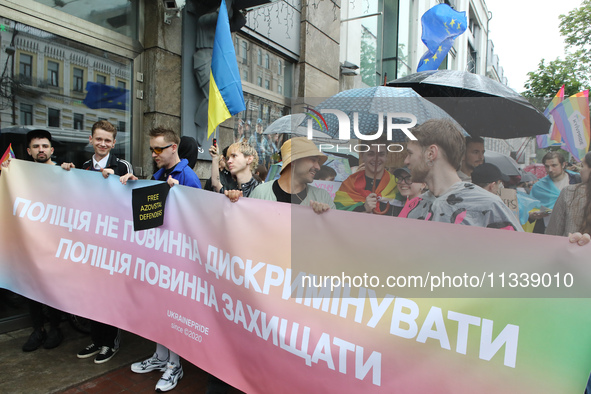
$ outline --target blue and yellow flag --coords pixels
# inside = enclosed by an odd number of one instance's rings
[[[225,0],[222,0],[219,11],[214,42],[210,76],[209,93],[208,118],[208,139],[213,133],[217,126],[225,120],[238,113],[245,110],[245,105],[241,82],[232,39]]]
[[[83,101],[83,104],[92,109],[107,108],[125,110],[129,109],[129,90],[108,85],[88,81],[86,85],[87,94]]]
[[[466,30],[467,24],[467,19],[465,13],[456,11],[446,4],[440,4],[433,7],[424,13],[421,19],[422,27],[422,40],[429,50],[421,57],[417,68],[417,72],[437,69],[451,48],[456,37],[460,35]]]

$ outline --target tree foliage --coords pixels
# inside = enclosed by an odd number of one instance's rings
[[[529,97],[552,98],[564,83],[566,96],[591,88],[591,0],[584,0],[579,7],[572,10],[567,15],[560,15],[560,33],[565,39],[566,45],[564,58],[558,58],[551,61],[541,60],[536,71],[529,72],[525,86],[526,90],[522,95]]]
[[[566,15],[560,15],[560,34],[564,37],[568,49],[573,49],[581,52],[581,57],[587,58],[591,53],[591,0],[584,0],[579,8],[572,10]]]

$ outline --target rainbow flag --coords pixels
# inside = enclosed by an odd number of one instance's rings
[[[208,138],[212,135],[218,125],[232,116],[246,109],[237,62],[232,39],[225,0],[222,0],[218,17],[215,36],[210,75],[208,115]]]
[[[15,155],[11,145],[10,143],[9,146],[5,152],[0,159],[0,165],[11,158],[15,158]]]
[[[544,112],[544,116],[546,116],[552,123],[548,134],[540,135],[536,136],[537,144],[539,148],[546,148],[549,146],[553,146],[560,145],[561,141],[560,134],[553,118],[550,113],[556,106],[564,100],[564,95],[565,87],[563,84],[562,86],[547,107]]]
[[[373,191],[365,190],[366,184],[366,180],[365,171],[360,171],[349,176],[341,185],[334,198],[335,206],[340,210],[354,211],[358,207],[363,205],[367,197]],[[394,176],[388,172],[384,170],[384,173],[379,182],[375,190],[376,194],[389,200],[395,199],[398,191],[396,181]]]
[[[560,103],[550,112],[560,133],[561,138],[564,143],[564,149],[569,151],[579,162],[588,151],[591,137],[590,128],[589,97],[588,99],[589,90],[585,90],[574,95],[564,100]]]

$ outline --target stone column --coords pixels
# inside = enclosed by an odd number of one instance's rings
[[[142,121],[143,125],[140,137],[140,157],[145,176],[150,177],[152,173],[153,163],[149,150],[149,140],[146,132],[157,125],[170,128],[181,134],[180,106],[181,94],[181,30],[182,22],[180,18],[173,17],[170,25],[164,23],[164,7],[162,1],[146,1],[144,16],[145,16],[143,66],[144,81],[141,85],[143,89],[142,112]]]
[[[299,97],[329,97],[339,92],[339,74],[340,70],[339,55],[340,27],[340,0],[332,0],[316,2],[306,2],[302,4],[301,23],[301,56],[298,64],[299,74],[297,93]]]

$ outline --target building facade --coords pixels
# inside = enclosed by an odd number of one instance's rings
[[[155,126],[164,126],[198,138],[194,123],[196,82],[193,72],[193,55],[195,51],[195,22],[191,21],[186,9],[170,8],[170,1],[142,0],[63,1],[45,0],[0,0],[0,148],[4,150],[11,141],[19,158],[27,158],[23,137],[31,128],[48,128],[56,138],[56,161],[72,161],[79,165],[92,155],[92,149],[87,145],[91,124],[104,118],[119,128],[116,154],[130,161],[139,177],[150,177],[154,169],[145,132]],[[420,16],[441,0],[275,0],[263,4],[245,10],[246,24],[233,35],[247,109],[220,125],[217,137],[221,147],[238,140],[251,138],[281,116],[302,111],[303,105],[314,105],[314,99],[331,96],[345,89],[378,85],[414,72],[425,49],[421,39]],[[487,33],[489,14],[484,0],[444,0],[457,10],[466,12],[470,28],[457,39],[441,68],[463,70],[485,75],[507,83]],[[88,106],[92,84],[102,85],[102,93],[120,92],[120,96]],[[196,169],[201,179],[209,178],[208,146],[205,140]],[[15,311],[1,317],[4,327],[12,327]],[[278,148],[281,141],[269,141]],[[177,0],[174,4],[181,6],[186,2]]]

